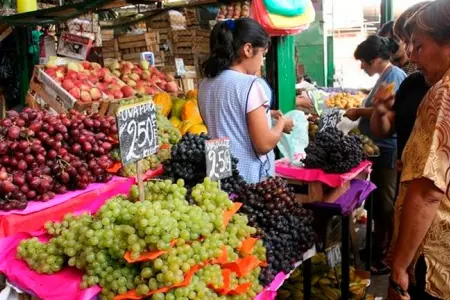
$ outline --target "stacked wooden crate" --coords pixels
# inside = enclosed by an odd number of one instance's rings
[[[186,19],[186,24],[188,28],[192,28],[192,26],[199,26],[200,24],[198,16],[197,9],[186,9],[188,8],[184,9],[183,13]]]
[[[198,29],[190,29],[188,30],[174,31],[173,34],[174,52],[175,58],[182,58],[185,65],[191,65],[196,67],[198,73],[200,73],[200,67],[202,63],[208,56],[210,48],[209,44],[210,34],[210,30]]]
[[[146,32],[148,33],[132,35],[130,34],[123,35],[118,37],[118,45],[122,60],[134,62],[140,62],[140,54],[143,52],[153,52],[157,57],[159,52],[159,35],[155,32]]]
[[[169,65],[174,64],[173,49],[172,42],[173,44],[173,39],[172,30],[168,28],[163,28],[165,29],[149,29],[159,34],[159,48],[160,52],[159,56],[160,56],[162,60],[162,64],[166,65],[169,64]]]
[[[116,59],[120,60],[121,56],[117,39],[112,39],[108,40],[103,40],[102,45],[103,58],[106,60],[107,59]]]

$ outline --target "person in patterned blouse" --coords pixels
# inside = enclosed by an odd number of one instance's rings
[[[423,74],[427,83],[432,86],[425,96],[419,107],[415,124],[402,156],[403,167],[399,192],[395,210],[395,227],[388,258],[392,270],[390,282],[388,299],[450,299],[450,97],[450,0],[435,0],[416,13],[406,22],[405,29],[410,34],[412,47],[411,60]]]

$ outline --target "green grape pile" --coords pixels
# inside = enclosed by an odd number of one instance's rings
[[[175,183],[169,180],[159,181],[150,181],[145,183],[145,201],[135,201],[139,195],[137,187],[132,187],[129,198],[122,195],[114,197],[105,203],[94,216],[86,213],[76,216],[69,214],[60,222],[48,222],[45,226],[46,231],[52,238],[47,242],[42,242],[35,238],[22,241],[17,248],[17,256],[25,261],[31,269],[44,274],[52,274],[59,271],[66,265],[79,269],[84,273],[80,287],[83,289],[97,285],[102,288],[100,299],[112,299],[117,295],[124,294],[131,290],[136,290],[137,295],[144,296],[152,291],[184,282],[185,274],[196,265],[202,266],[194,275],[189,286],[174,288],[163,294],[154,294],[151,299],[252,299],[262,288],[258,280],[261,269],[257,268],[243,278],[231,277],[232,286],[251,281],[252,286],[246,293],[238,296],[226,296],[217,294],[215,290],[223,285],[223,281],[221,267],[213,262],[222,256],[225,248],[228,261],[235,261],[242,256],[238,249],[243,241],[255,233],[256,229],[248,225],[247,216],[234,214],[225,228],[223,221],[223,215],[233,204],[225,193],[218,188],[217,184],[208,179],[194,187],[191,196],[197,204],[189,204],[184,181],[180,179]],[[131,263],[124,259],[128,255],[133,261],[148,251],[166,251],[155,259],[143,262]],[[267,253],[259,240],[253,250],[255,257],[264,261]]]

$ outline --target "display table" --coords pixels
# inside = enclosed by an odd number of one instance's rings
[[[30,232],[40,230],[47,221],[60,220],[66,214],[70,212],[85,211],[96,211],[105,201],[114,196],[120,194],[128,194],[132,184],[133,184],[135,179],[118,177],[114,177],[110,182],[103,184],[90,184],[87,189],[67,193],[63,195],[59,195],[55,198],[47,202],[30,202],[28,206],[25,210],[21,211],[0,212],[0,238],[6,237],[21,232]]]
[[[372,228],[372,204],[371,193],[376,187],[373,183],[364,179],[369,177],[371,169],[371,163],[367,161],[363,162],[357,167],[346,174],[327,174],[320,170],[316,170],[306,169],[290,165],[286,160],[282,160],[276,162],[276,169],[277,175],[291,181],[296,181],[300,184],[311,182],[319,182],[328,186],[337,188],[346,184],[349,186],[345,191],[333,199],[333,202],[317,201],[304,203],[305,207],[315,211],[325,212],[329,216],[340,216],[342,219],[342,278],[341,287],[342,299],[349,299],[349,285],[350,281],[349,276],[349,255],[350,249],[349,240],[350,236],[349,232],[351,215],[353,211],[360,207],[365,200],[368,199],[368,213],[367,228]],[[366,261],[366,270],[370,272],[371,258],[372,236],[370,230],[367,230],[366,248],[369,249]],[[305,280],[304,295],[307,300],[311,295],[311,283]],[[306,274],[311,273],[307,269],[309,265],[305,264],[305,278],[307,278]]]

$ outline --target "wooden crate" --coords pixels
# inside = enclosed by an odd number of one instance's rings
[[[340,187],[336,188],[332,188],[320,182],[302,182],[286,179],[289,184],[296,186],[307,186],[308,194],[296,194],[296,200],[301,203],[305,203],[322,202],[331,203],[335,202],[338,198],[348,191],[350,187],[350,181],[346,182]]]
[[[205,54],[209,53],[209,44],[207,43],[187,42],[179,42],[181,43],[176,43],[174,46],[174,51],[176,55],[181,54]]]
[[[138,52],[151,51],[155,51],[155,46],[159,44],[159,34],[156,32],[148,32],[148,33],[136,35],[131,35],[129,34],[118,37],[118,44],[120,52],[129,53]]]
[[[116,59],[120,60],[121,58],[121,53],[120,55],[118,40],[116,39],[111,39],[113,40],[103,41],[102,51],[104,60],[105,59],[112,58],[112,59]]]
[[[181,30],[173,31],[173,39],[174,43],[185,42],[191,42],[209,44],[210,36],[210,32],[205,30],[199,29],[191,29],[187,30]]]

